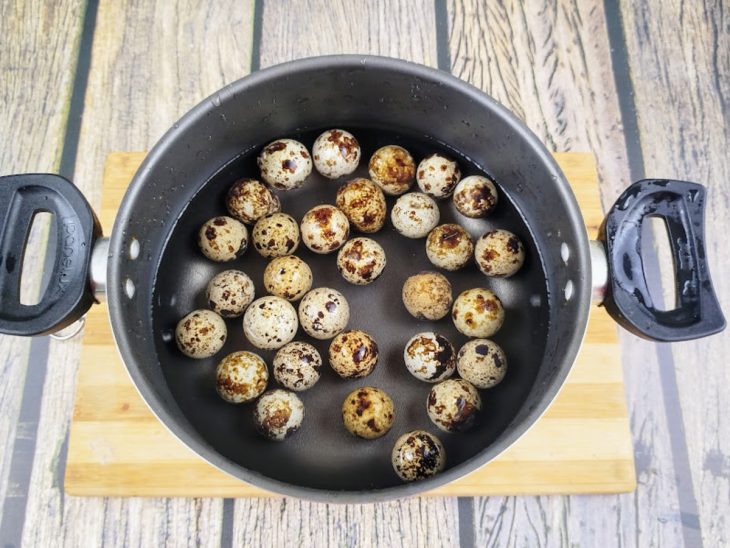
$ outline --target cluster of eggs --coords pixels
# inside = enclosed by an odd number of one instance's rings
[[[179,350],[191,358],[210,358],[223,347],[227,334],[225,319],[242,317],[244,337],[257,349],[277,350],[272,363],[273,377],[284,388],[266,391],[270,372],[263,358],[254,352],[238,351],[225,356],[216,368],[216,388],[222,399],[235,404],[255,402],[254,421],[259,432],[268,439],[282,441],[298,429],[304,418],[304,406],[296,393],[313,387],[319,381],[323,358],[312,344],[294,340],[299,326],[311,338],[330,341],[328,358],[331,368],[343,379],[358,379],[372,374],[380,356],[375,340],[361,329],[346,330],[350,315],[348,302],[339,291],[326,287],[313,288],[313,274],[307,263],[294,254],[301,243],[317,255],[337,252],[337,269],[345,281],[364,286],[379,278],[387,264],[384,249],[374,240],[365,236],[350,238],[350,228],[369,235],[383,228],[387,214],[386,195],[399,196],[391,210],[391,223],[402,236],[415,239],[426,237],[426,255],[432,264],[450,272],[464,267],[473,259],[486,275],[507,277],[517,272],[524,260],[524,247],[517,236],[501,229],[487,232],[474,243],[465,228],[455,223],[439,225],[440,213],[436,200],[451,197],[458,212],[473,218],[487,215],[497,206],[497,189],[488,178],[476,175],[462,179],[458,163],[439,153],[429,155],[417,165],[408,150],[390,144],[377,150],[369,160],[369,178],[353,178],[337,189],[335,205],[323,204],[311,208],[299,222],[281,210],[280,199],[270,188],[285,191],[302,187],[313,168],[331,180],[354,173],[360,161],[361,149],[353,134],[335,128],[318,136],[310,153],[301,142],[282,138],[265,146],[256,160],[264,183],[248,178],[235,181],[226,195],[227,216],[214,217],[203,224],[198,233],[198,245],[206,258],[223,263],[241,256],[249,246],[249,228],[252,247],[268,260],[262,283],[269,295],[255,299],[254,282],[240,270],[225,270],[209,281],[206,294],[210,309],[195,310],[180,320],[174,333]],[[499,384],[507,370],[504,351],[488,338],[501,327],[505,315],[499,298],[487,288],[469,289],[453,300],[450,282],[439,272],[422,272],[406,279],[401,295],[407,311],[417,319],[439,320],[451,312],[456,329],[474,339],[466,343],[457,354],[447,338],[434,332],[419,333],[409,340],[404,351],[405,366],[414,377],[434,384],[427,399],[428,416],[437,427],[449,433],[469,429],[482,406],[478,390]],[[391,429],[396,415],[393,401],[384,390],[369,385],[350,392],[342,406],[343,425],[354,435],[367,439],[380,438]],[[424,479],[444,469],[446,455],[442,442],[431,433],[419,430],[401,435],[391,452],[394,471],[404,480]],[[421,192],[407,192],[416,181]],[[450,379],[456,370],[461,378]]]

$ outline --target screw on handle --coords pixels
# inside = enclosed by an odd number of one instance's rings
[[[608,213],[600,230],[599,238],[606,247],[609,275],[608,289],[603,304],[618,323],[636,335],[652,340],[669,342],[695,339],[714,334],[724,329],[725,321],[712,285],[706,258],[704,230],[705,188],[697,183],[672,180],[652,179],[637,181],[623,193]],[[646,284],[645,270],[641,254],[642,223],[647,216],[663,217],[667,226],[674,263],[677,300],[677,307],[672,310],[660,310],[655,307]]]
[[[89,262],[94,241],[101,235],[101,228],[90,206],[79,190],[68,180],[54,174],[26,174],[0,177],[0,333],[16,335],[29,335],[48,334],[64,328],[80,318],[95,301],[88,282]],[[22,261],[33,216],[39,212],[48,212],[52,214],[58,238],[50,281],[40,301],[33,305],[20,304],[20,288]]]

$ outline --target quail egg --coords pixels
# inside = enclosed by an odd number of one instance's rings
[[[327,254],[340,248],[349,237],[349,223],[344,213],[332,205],[324,204],[310,209],[303,217],[301,223],[301,233],[304,244],[312,251],[319,254]]]
[[[471,218],[476,218],[486,216],[496,207],[498,200],[498,194],[495,186],[488,178],[478,175],[474,175],[465,178],[459,182],[455,189],[453,196],[453,202],[458,211],[464,215]]]
[[[506,230],[494,230],[484,234],[477,240],[474,253],[477,264],[482,272],[488,276],[503,277],[509,277],[515,274],[523,265],[525,258],[525,249],[523,244],[517,236]]]
[[[439,222],[440,214],[438,206],[434,200],[425,194],[414,192],[401,196],[396,202],[391,211],[391,221],[398,232],[404,236],[415,239],[425,237]]]
[[[331,129],[321,134],[314,142],[312,152],[315,167],[319,173],[330,179],[335,179],[345,175],[349,175],[357,169],[360,160],[361,152],[359,144],[355,137],[349,132],[339,129]]]
[[[337,268],[345,280],[352,284],[359,285],[366,285],[376,280],[382,273],[386,265],[385,251],[380,244],[369,238],[359,237],[348,240],[338,253],[337,258]]]
[[[436,227],[429,233],[426,242],[426,253],[428,258],[433,265],[450,271],[454,271],[462,268],[473,258],[474,246],[470,236],[464,228],[457,224],[444,224]]]
[[[385,198],[381,189],[370,180],[363,178],[357,178],[348,182],[337,190],[336,205],[347,217],[351,225],[360,232],[367,233],[373,233],[378,231],[384,226],[387,210]]]
[[[246,403],[254,400],[263,393],[266,388],[269,376],[266,364],[260,356],[254,353],[246,351],[238,351],[228,355],[221,360],[216,369],[216,388],[219,395],[228,402],[237,404]]]
[[[459,432],[469,430],[475,423],[482,406],[481,399],[477,390],[473,385],[462,379],[448,379],[433,386],[428,396],[427,403],[428,416],[437,427],[446,432]]]
[[[273,360],[273,375],[277,382],[286,388],[297,392],[307,390],[316,384],[320,377],[320,371],[322,364],[322,359],[317,349],[310,344],[303,342],[295,341],[289,343],[278,350]]]
[[[311,290],[301,300],[299,306],[299,317],[302,328],[309,336],[321,340],[330,339],[345,329],[349,320],[349,306],[344,296],[336,290],[329,288],[324,287]]]
[[[420,189],[427,194],[436,198],[446,198],[452,194],[461,177],[461,173],[457,161],[437,152],[426,157],[419,163],[417,171],[417,182]]]
[[[416,172],[416,166],[413,158],[407,150],[397,145],[387,145],[376,150],[369,162],[369,178],[387,194],[392,195],[399,195],[405,193],[412,186]]]
[[[242,315],[255,296],[255,289],[253,281],[246,273],[236,270],[227,270],[218,274],[209,282],[206,292],[206,297],[211,309],[224,318],[235,318]]]
[[[446,379],[452,375],[456,367],[456,355],[454,347],[448,339],[440,334],[432,332],[423,332],[412,337],[405,346],[404,353],[404,359],[406,367],[412,375],[422,381],[434,383]]]
[[[208,220],[201,227],[198,234],[198,243],[201,250],[206,257],[217,262],[228,262],[242,255],[248,247],[248,232],[244,224],[230,217],[220,216]]]
[[[453,299],[451,285],[446,277],[439,273],[425,271],[407,278],[402,288],[402,300],[409,313],[417,319],[439,320],[448,314]]]
[[[342,415],[345,428],[353,435],[366,439],[375,439],[384,436],[391,428],[395,419],[395,410],[393,401],[383,390],[373,387],[362,387],[351,392],[345,399],[342,406]]]
[[[504,310],[500,299],[490,290],[483,288],[475,288],[464,291],[456,298],[452,310],[452,317],[454,325],[460,332],[469,337],[489,337],[500,329],[504,320]]]
[[[268,258],[288,255],[296,251],[300,240],[299,228],[297,222],[288,214],[278,212],[263,217],[257,221],[252,231],[252,238],[255,249],[263,256]]]
[[[240,179],[231,186],[226,197],[226,206],[230,215],[243,223],[252,224],[265,215],[280,211],[281,207],[279,199],[267,186],[255,179]]]
[[[202,309],[192,312],[181,319],[176,326],[175,337],[177,345],[181,352],[191,358],[199,359],[211,357],[223,347],[227,337],[227,330],[226,325],[222,318],[213,311]]]
[[[300,142],[290,139],[279,139],[265,146],[257,158],[257,163],[264,181],[275,188],[282,190],[291,190],[301,187],[312,171],[312,160],[305,146]]]
[[[303,421],[305,412],[304,405],[298,396],[292,392],[276,389],[264,393],[256,404],[254,411],[254,421],[257,431],[264,437],[273,441],[283,441],[294,433],[300,428]]]
[[[374,339],[368,334],[359,330],[349,330],[338,334],[332,341],[329,347],[329,362],[333,370],[341,377],[347,379],[363,378],[371,374],[377,364],[379,356],[379,349]]]
[[[441,441],[431,433],[421,430],[417,430],[403,434],[396,442],[391,454],[393,468],[398,476],[405,481],[423,480],[440,472],[444,469],[446,461],[446,451]]]
[[[253,346],[263,349],[277,349],[294,339],[298,326],[296,310],[288,301],[276,296],[265,296],[254,301],[246,310],[243,320],[243,328],[245,336]]]
[[[504,379],[507,368],[507,360],[504,352],[498,344],[488,339],[474,339],[466,343],[459,351],[457,359],[457,369],[460,376],[464,379],[480,389],[486,389],[497,385]]]
[[[286,255],[288,256],[278,257],[269,262],[264,271],[264,285],[267,291],[272,294],[290,301],[295,301],[301,298],[305,293],[311,289],[313,278],[312,272],[308,264],[298,257],[293,255]]]

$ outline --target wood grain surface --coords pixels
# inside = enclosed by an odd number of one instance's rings
[[[216,2],[215,9],[208,10],[209,3],[182,0],[178,2],[102,1],[98,7],[80,137],[75,181],[94,207],[98,207],[104,161],[108,151],[121,148],[147,149],[186,111],[203,98],[229,82],[248,74],[251,56],[253,5],[247,2]],[[160,546],[193,544],[218,545],[221,537],[223,502],[219,499],[150,499],[145,501],[88,499],[63,496],[63,472],[80,344],[76,340],[64,343],[52,342],[38,434],[39,443],[36,452],[23,532],[23,544],[49,546],[61,542],[71,545],[96,545],[105,544]],[[58,26],[59,39],[67,39],[65,30]]]
[[[254,68],[313,54],[343,52],[380,53],[436,64],[488,91],[518,113],[554,150],[593,150],[597,157],[604,206],[609,205],[632,177],[663,176],[692,178],[711,187],[707,223],[709,260],[722,304],[730,304],[725,271],[729,260],[721,239],[728,231],[728,103],[729,83],[728,6],[722,0],[613,2],[592,0],[381,2],[365,0],[253,0],[237,2],[102,0],[89,30],[93,44],[88,83],[78,80],[86,101],[76,170],[78,184],[98,207],[103,160],[110,150],[146,150],[175,119],[203,96]],[[326,545],[489,545],[712,546],[729,544],[730,424],[724,412],[728,399],[728,335],[667,347],[620,335],[639,486],[634,496],[542,497],[438,498],[362,507],[332,507],[285,500],[83,499],[63,496],[63,473],[79,343],[51,344],[49,366],[26,369],[30,346],[36,349],[33,360],[44,362],[47,343],[0,336],[0,495],[4,495],[2,531],[8,522],[28,545],[186,545],[199,544]],[[0,172],[58,170],[62,147],[75,152],[74,139],[65,140],[72,85],[83,50],[78,47],[86,0],[0,2]],[[33,473],[30,485],[10,474],[11,460]],[[659,268],[667,280],[667,261],[660,259]],[[19,535],[1,539],[4,545],[21,540]],[[25,516],[16,508],[27,501]]]
[[[674,0],[666,2],[621,2],[638,118],[638,128],[645,175],[696,181],[707,185],[709,192],[707,203],[707,252],[714,285],[726,313],[730,310],[730,250],[725,239],[730,231],[730,221],[727,213],[730,206],[730,28],[730,6],[723,2],[701,1],[687,3]],[[726,362],[730,353],[730,335],[726,333],[703,340],[670,345],[664,350],[671,353],[679,396],[677,402],[686,437],[692,491],[696,502],[702,539],[707,546],[726,545],[730,540],[730,516],[725,509],[730,505],[730,419],[726,412],[730,398],[730,370]]]
[[[631,179],[618,96],[614,80],[604,4],[596,1],[532,2],[507,1],[503,2],[455,1],[449,4],[450,46],[453,72],[483,89],[518,113],[540,138],[556,150],[591,149],[597,156],[604,206],[609,206]],[[545,533],[564,521],[584,523],[583,527],[561,527],[562,542],[581,544],[602,539],[608,543],[620,531],[622,543],[633,545],[672,545],[684,541],[675,464],[670,431],[675,428],[666,415],[661,368],[651,344],[623,332],[622,336],[623,358],[640,488],[635,495],[614,496],[610,503],[585,498],[547,497],[512,500],[479,499],[475,506],[478,543],[502,544],[517,536],[523,544],[544,545],[548,540]],[[611,504],[612,513],[596,512],[596,506]],[[641,524],[641,527],[627,527],[627,523]]]
[[[84,4],[82,0],[61,0],[48,10],[46,2],[40,1],[0,2],[0,175],[30,172],[55,172],[59,170],[75,68]],[[7,496],[19,496],[9,477],[15,439],[29,424],[18,424],[27,371],[31,340],[0,335],[0,449],[0,502]],[[40,245],[26,254],[23,284],[30,288],[30,295],[39,293],[48,224],[40,227]],[[51,29],[64,29],[56,33]]]
[[[594,308],[591,312],[586,339],[566,384],[543,418],[520,440],[494,462],[477,471],[430,494],[451,496],[534,493],[599,493],[632,491],[635,486],[634,462],[624,395],[616,326],[603,308]],[[186,449],[157,421],[135,389],[116,351],[106,308],[103,304],[88,312],[83,340],[65,478],[65,489],[68,494],[90,496],[265,496],[270,494],[231,478],[210,466]],[[583,153],[563,153],[555,156],[574,189],[591,236],[595,237],[602,218],[595,166],[592,155]],[[100,216],[103,228],[109,231],[125,189],[146,154],[142,153],[112,153],[106,161]],[[179,479],[195,477],[194,482]]]

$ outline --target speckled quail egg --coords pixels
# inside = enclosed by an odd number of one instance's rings
[[[448,379],[433,386],[427,398],[427,411],[430,419],[440,429],[447,432],[459,432],[468,430],[474,425],[482,406],[481,399],[477,390],[472,384],[462,379]]]
[[[355,178],[337,189],[336,205],[347,217],[351,225],[360,232],[369,233],[377,232],[383,227],[387,212],[386,200],[381,189],[370,180],[363,178]]]
[[[395,419],[395,410],[393,401],[383,390],[373,387],[362,387],[351,392],[345,399],[342,406],[342,415],[345,428],[354,435],[366,439],[375,439],[384,436],[391,428]]]
[[[257,158],[257,163],[264,181],[275,188],[282,190],[291,190],[301,187],[312,171],[312,160],[305,146],[300,142],[290,139],[279,139],[265,146]]]
[[[349,320],[349,306],[344,296],[336,290],[329,288],[323,287],[311,290],[301,300],[299,306],[299,317],[302,328],[310,336],[316,339],[323,340],[332,338],[345,329]]]
[[[304,244],[312,251],[319,254],[326,254],[338,249],[345,243],[349,236],[349,222],[344,213],[332,205],[324,204],[310,209],[303,217],[301,223],[301,233]]]
[[[319,173],[328,178],[335,179],[350,174],[356,170],[359,164],[361,153],[359,143],[351,133],[340,129],[331,129],[321,134],[314,142],[312,152],[315,167]]]
[[[426,271],[413,275],[406,279],[402,289],[402,300],[409,313],[417,319],[439,320],[448,314],[453,299],[451,285],[445,276],[437,272],[430,272]]]
[[[461,171],[456,161],[440,153],[433,153],[422,160],[419,164],[417,170],[417,182],[420,190],[438,199],[449,197],[453,193],[455,188],[461,177]]]
[[[213,311],[201,309],[193,311],[181,319],[176,326],[175,337],[177,345],[181,352],[191,358],[199,359],[211,357],[221,349],[226,341],[227,333],[226,325],[222,318]]]
[[[238,351],[228,355],[221,360],[216,369],[216,388],[219,395],[228,402],[237,404],[246,403],[252,401],[262,394],[266,388],[269,376],[266,364],[260,356],[254,353],[246,351]]]
[[[396,202],[391,211],[391,221],[398,232],[404,236],[415,239],[425,237],[439,222],[440,214],[438,206],[434,200],[425,194],[415,192],[403,195]]]
[[[257,402],[254,411],[254,421],[257,431],[264,437],[273,441],[283,441],[294,433],[300,428],[304,418],[305,411],[304,404],[295,393],[284,390],[276,389],[265,392]]]
[[[417,430],[406,433],[399,437],[394,446],[391,457],[393,467],[397,475],[404,481],[414,481],[426,479],[440,472],[444,469],[446,461],[446,451],[441,441],[431,433],[421,430]]]
[[[488,339],[475,339],[469,341],[459,350],[457,360],[457,367],[459,375],[464,379],[480,389],[486,389],[497,385],[504,379],[507,368],[507,360],[504,352],[498,344]]]
[[[495,186],[488,178],[478,175],[474,175],[465,178],[459,182],[455,189],[453,196],[453,202],[458,211],[464,215],[471,218],[478,218],[487,215],[496,207],[498,200],[498,194]]]
[[[298,326],[296,310],[288,301],[276,296],[265,296],[254,301],[246,310],[243,320],[243,328],[245,336],[255,347],[263,349],[277,349],[294,339]]]
[[[313,278],[312,272],[308,264],[298,257],[293,255],[286,255],[288,256],[278,257],[269,262],[264,271],[264,285],[267,291],[272,294],[290,301],[295,301],[301,298],[305,293],[311,289]]]
[[[206,257],[217,262],[228,262],[242,255],[248,247],[248,232],[244,224],[230,217],[224,216],[218,216],[210,219],[203,224],[198,233],[198,243],[201,250]]]
[[[444,224],[436,227],[429,233],[426,242],[426,254],[431,263],[438,267],[451,271],[462,269],[472,258],[474,250],[474,245],[468,232],[458,224]]]
[[[434,383],[446,379],[452,375],[456,367],[456,355],[454,347],[448,339],[440,334],[432,332],[423,332],[412,337],[407,343],[404,350],[404,359],[406,367],[412,375],[422,381]]]
[[[525,249],[521,240],[514,234],[506,230],[493,230],[482,235],[476,242],[474,256],[480,270],[488,276],[503,277],[509,277],[515,274],[523,265],[525,258]]]
[[[376,150],[369,162],[369,178],[387,194],[392,195],[399,195],[405,193],[413,184],[416,172],[416,166],[413,158],[407,150],[397,145],[387,145]]]
[[[371,374],[377,364],[379,356],[379,349],[374,339],[368,334],[359,330],[348,330],[337,335],[330,344],[328,355],[330,366],[341,377],[347,379],[363,378]]]
[[[289,215],[281,212],[277,212],[263,217],[257,221],[252,231],[252,237],[254,248],[263,256],[268,258],[288,255],[296,251],[300,240],[299,228],[297,222]]]
[[[376,280],[382,273],[386,265],[385,251],[380,244],[369,238],[359,237],[348,240],[338,253],[337,258],[337,268],[345,280],[352,284],[359,285],[366,285]]]
[[[464,291],[456,298],[452,310],[452,317],[454,325],[460,332],[469,337],[489,337],[500,329],[504,320],[504,310],[500,299],[490,290],[483,288],[475,288]]]
[[[317,349],[310,344],[294,340],[278,350],[273,360],[273,375],[277,382],[286,388],[297,392],[307,390],[316,384],[320,377],[320,371],[322,364],[322,359]]]
[[[240,221],[248,224],[252,224],[265,215],[280,211],[281,207],[279,199],[267,186],[257,180],[244,178],[237,181],[230,187],[226,197],[226,206],[230,215]]]
[[[207,286],[206,295],[210,308],[224,318],[234,318],[242,315],[255,296],[255,289],[253,281],[246,273],[236,270],[226,270],[213,277]]]

